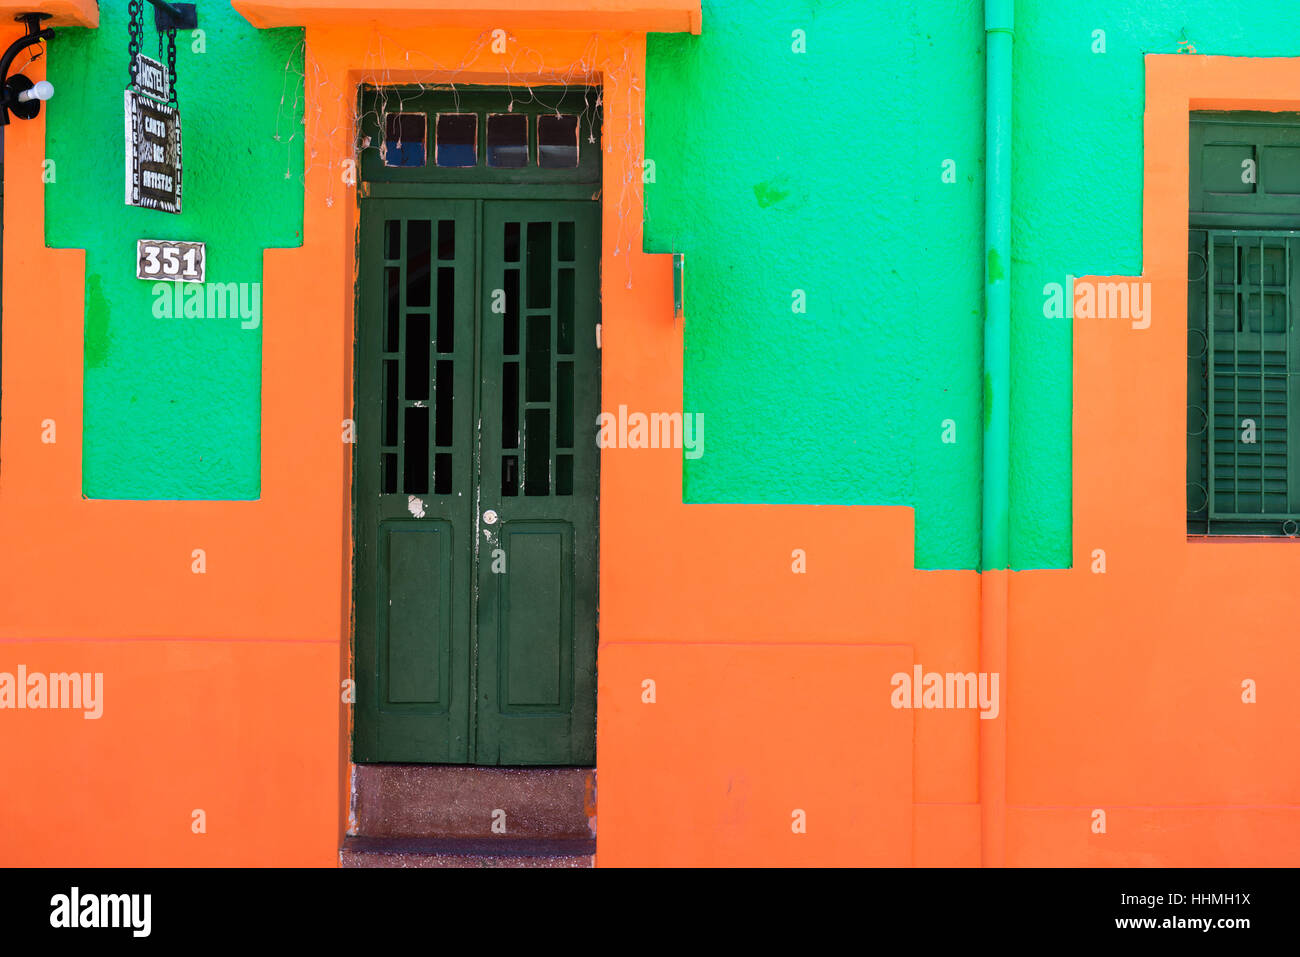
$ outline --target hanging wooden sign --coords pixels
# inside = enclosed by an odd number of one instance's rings
[[[166,104],[170,99],[170,77],[166,67],[158,61],[137,53],[135,57],[135,87],[137,92]]]
[[[176,108],[127,90],[125,95],[126,179],[125,201],[127,205],[159,210],[176,214],[181,213],[181,190],[182,174],[180,113]]]

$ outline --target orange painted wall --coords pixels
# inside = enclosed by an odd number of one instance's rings
[[[889,705],[891,675],[920,662],[928,672],[978,670],[979,576],[972,572],[914,571],[912,510],[882,507],[682,505],[680,453],[669,450],[606,449],[602,455],[600,640],[597,757],[599,784],[598,865],[761,865],[781,863],[978,864],[977,719],[973,711],[895,710]],[[655,412],[681,408],[683,327],[673,316],[668,257],[637,257],[648,278],[642,315],[605,307],[602,407]],[[791,830],[794,809],[807,811],[807,833]],[[642,704],[642,682],[655,681],[656,703]],[[806,574],[793,573],[794,549],[806,554]]]
[[[1187,171],[1189,109],[1300,110],[1300,61],[1150,56],[1147,77],[1143,280],[1153,283],[1155,319],[1147,331],[1113,320],[1075,320],[1074,568],[1011,574],[1009,651],[1004,678],[1006,846],[992,851],[1011,865],[1295,865],[1300,859],[1300,655],[1287,600],[1300,576],[1300,552],[1294,542],[1239,544],[1188,542],[1184,514]],[[782,812],[802,788],[833,806],[848,793],[859,813],[885,821],[904,788],[886,770],[868,786],[842,758],[855,747],[867,763],[887,755],[894,714],[878,706],[893,660],[855,656],[854,640],[908,647],[928,671],[975,668],[979,608],[973,575],[911,572],[910,536],[897,509],[681,507],[671,455],[652,476],[635,454],[606,453],[604,478],[600,751],[601,797],[600,863],[831,863],[841,858],[806,835],[793,835]],[[874,834],[842,829],[845,856],[863,863],[974,864],[980,860],[974,729],[957,726],[950,711],[915,713],[912,846],[873,843]],[[681,356],[680,334],[638,335],[606,389],[631,388],[630,408],[670,401],[679,384],[657,378]],[[816,727],[799,749],[760,743],[770,728],[804,728]],[[745,840],[716,840],[693,815],[745,828]],[[790,547],[809,547],[809,576],[789,575]],[[640,679],[656,678],[659,704],[639,704]],[[839,659],[828,675],[818,642],[838,643]],[[1242,703],[1244,679],[1259,683],[1258,704]],[[736,774],[750,782],[753,793],[723,792]],[[1096,548],[1106,550],[1106,574],[1091,572]],[[1092,830],[1097,809],[1107,812],[1106,833]],[[758,742],[733,729],[734,723],[757,729]],[[727,651],[701,655],[711,640]],[[712,693],[696,691],[703,671]]]
[[[1292,540],[1240,543],[1188,542],[1184,510],[1185,492],[1188,112],[1195,109],[1300,110],[1300,60],[1165,55],[1146,57],[1144,245],[1143,281],[1151,281],[1154,306],[1150,329],[1136,330],[1123,320],[1074,320],[1074,562],[1071,571],[1018,572],[1012,576],[1008,696],[1008,864],[1295,865],[1300,862],[1300,655],[1290,602],[1300,580],[1300,546]],[[1094,808],[1107,811],[1108,832],[1094,836],[1089,825]],[[1258,682],[1258,704],[1241,702],[1244,679]],[[1094,549],[1106,551],[1106,574],[1092,574]]]
[[[339,523],[347,504],[346,451],[341,442],[345,339],[315,335],[314,318],[338,307],[348,283],[316,284],[310,263],[341,277],[352,267],[341,241],[321,242],[320,220],[307,216],[316,242],[266,254],[262,499],[253,503],[85,501],[81,495],[84,255],[44,248],[42,171],[45,115],[6,130],[2,416],[0,465],[0,671],[104,671],[103,718],[85,722],[77,712],[4,712],[5,787],[0,788],[0,864],[332,863],[337,860],[340,726],[339,659],[346,553]],[[207,834],[191,832],[194,809],[207,811]],[[193,550],[206,551],[207,574],[192,573]],[[34,80],[43,73],[43,59],[25,69]],[[49,420],[55,424],[54,443],[41,441]],[[8,26],[0,43],[18,35]]]
[[[681,409],[683,324],[672,316],[670,259],[641,253],[639,189],[645,35],[521,31],[515,38],[542,60],[491,55],[475,30],[377,31],[309,25],[306,207],[302,248],[265,253],[262,500],[242,503],[85,501],[79,497],[83,257],[42,247],[42,119],[9,128],[5,172],[3,409],[0,460],[0,669],[105,671],[106,715],[96,723],[59,711],[0,715],[11,785],[0,789],[0,864],[333,863],[346,822],[348,719],[338,688],[349,669],[350,462],[339,424],[350,412],[355,200],[344,179],[357,83],[542,81],[560,71],[604,84],[605,132],[602,406],[651,412]],[[980,576],[913,570],[911,510],[896,507],[683,506],[679,455],[671,451],[607,449],[602,458],[597,860],[600,865],[838,863],[977,865],[980,861],[979,722],[974,711],[898,711],[889,706],[889,676],[920,662],[929,672],[979,669]],[[1299,655],[1283,601],[1300,568],[1294,544],[1188,544],[1182,516],[1187,109],[1202,106],[1300,109],[1300,62],[1189,57],[1148,57],[1146,267],[1158,308],[1150,330],[1081,319],[1075,323],[1075,569],[1011,575],[1009,660],[1002,705],[1007,739],[1007,863],[1293,864],[1300,860]],[[1259,680],[1259,704],[1240,704],[1241,679]],[[1091,833],[1091,809],[1108,810],[1108,833]],[[1107,550],[1107,574],[1090,573],[1092,548]],[[192,809],[208,812],[208,834],[190,833]],[[191,549],[207,550],[207,574],[191,573]],[[41,444],[42,420],[57,420],[58,443]],[[807,812],[807,834],[791,830],[794,809]],[[805,551],[807,574],[792,573],[793,549]],[[644,680],[655,680],[656,702],[643,704]]]
[[[389,0],[381,6],[361,0],[233,0],[232,5],[256,27],[349,25],[367,28],[380,22],[388,28],[408,29],[432,26],[481,29],[485,24],[517,31],[546,29],[597,31],[669,32],[686,31],[699,34],[701,25],[700,0]]]

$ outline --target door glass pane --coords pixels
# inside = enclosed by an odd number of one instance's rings
[[[491,114],[487,119],[488,166],[500,168],[521,168],[527,166],[529,157],[527,117],[521,114]]]
[[[438,224],[438,260],[452,260],[456,259],[455,248],[455,220],[440,220]]]
[[[532,309],[549,309],[551,304],[550,280],[551,276],[551,236],[552,224],[548,222],[534,222],[528,224],[527,235],[527,308]]]
[[[435,394],[436,402],[435,425],[435,443],[439,448],[446,449],[451,448],[454,443],[453,413],[454,399],[454,363],[450,360],[439,360],[436,365],[436,383]]]
[[[519,271],[515,269],[505,271],[504,281],[505,309],[503,316],[503,353],[507,355],[517,355],[519,351]]]
[[[400,351],[401,333],[400,300],[401,290],[399,268],[389,268],[385,270],[386,299],[386,312],[384,350],[390,353],[394,353]]]
[[[573,262],[575,255],[575,223],[571,221],[566,221],[558,224],[558,245],[557,260],[564,262]]]
[[[405,359],[405,399],[410,400],[425,400],[429,399],[430,343],[429,339],[430,323],[428,314],[416,314],[408,315],[406,326],[407,337]]]
[[[385,135],[382,153],[385,165],[392,167],[423,167],[426,163],[427,121],[424,114],[412,113],[388,113],[385,118]]]
[[[573,494],[573,455],[556,455],[556,495],[567,496]]]
[[[526,402],[548,402],[550,398],[550,373],[551,361],[550,338],[550,317],[545,315],[537,315],[528,317],[527,327],[526,386]]]
[[[525,432],[524,441],[525,463],[525,494],[529,496],[544,496],[550,493],[550,414],[548,409],[528,409],[525,414]]]
[[[506,262],[518,262],[520,258],[520,222],[509,222],[505,224],[503,254]]]
[[[438,167],[472,167],[477,165],[477,128],[478,118],[476,114],[440,113],[437,118],[436,136],[437,140],[437,151],[436,162]]]
[[[404,461],[404,476],[403,491],[408,494],[427,494],[429,490],[429,463],[428,459],[429,447],[429,407],[411,407],[405,408]]]
[[[578,117],[574,115],[548,115],[538,116],[538,165],[543,168],[573,168],[578,166]]]
[[[573,448],[574,426],[574,364],[570,362],[560,362],[556,366],[557,389],[556,416],[556,448],[569,449]]]
[[[449,453],[436,453],[435,458],[435,482],[434,493],[440,495],[449,495],[452,491],[452,467],[453,455]]]
[[[427,220],[410,220],[407,225],[406,304],[408,308],[428,307],[430,303],[432,224]]]
[[[400,259],[401,220],[393,219],[387,221],[385,225],[385,260],[396,261]]]
[[[437,334],[437,348],[440,353],[449,354],[453,352],[455,347],[455,282],[456,272],[454,267],[442,267],[438,269]]]
[[[385,360],[383,364],[383,445],[390,447],[397,447],[399,440],[398,411],[399,400],[398,387],[399,374],[398,369],[399,363],[395,360]]]
[[[574,350],[574,301],[575,275],[573,269],[559,269],[557,276],[557,300],[556,304],[557,326],[557,351],[562,354],[572,354]]]
[[[519,366],[517,362],[505,362],[503,366],[502,405],[502,449],[517,449],[519,442]]]

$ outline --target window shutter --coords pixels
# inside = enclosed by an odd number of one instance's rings
[[[1300,114],[1192,113],[1190,127],[1188,301],[1187,502],[1189,534],[1296,535],[1300,527],[1300,387],[1293,387],[1300,360],[1294,293],[1300,292]]]

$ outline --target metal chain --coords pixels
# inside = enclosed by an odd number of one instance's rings
[[[129,21],[128,25],[129,39],[129,85],[135,86],[137,69],[136,56],[141,52],[143,32],[143,0],[131,0],[128,4],[128,11]]]
[[[176,29],[168,30],[167,68],[170,78],[170,90],[169,103],[174,107],[178,105],[177,96],[177,83],[176,60],[177,53],[176,42]]]

